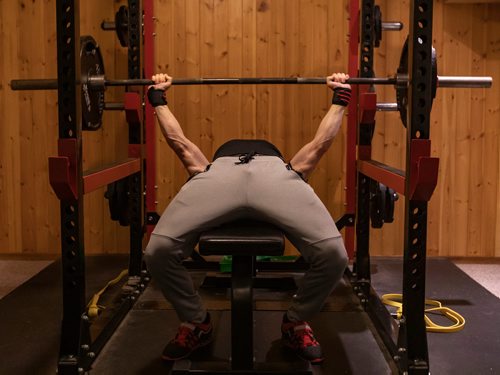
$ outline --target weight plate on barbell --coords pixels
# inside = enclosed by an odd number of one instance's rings
[[[396,95],[398,107],[398,110],[400,114],[401,120],[404,126],[407,127],[408,99],[408,87],[405,83],[404,85],[396,85]],[[431,100],[431,108],[434,99],[436,95],[438,82],[437,67],[437,57],[436,52],[434,47],[432,47],[431,65],[432,83],[431,91],[432,95]],[[397,72],[398,76],[408,77],[408,44],[409,42],[407,37],[401,53],[400,62]]]
[[[373,39],[375,47],[379,47],[382,39],[382,17],[380,7],[377,5],[375,5],[373,15],[373,23],[374,27],[373,30],[374,35]]]
[[[128,47],[129,43],[129,29],[128,25],[129,21],[128,8],[125,6],[121,6],[118,11],[115,15],[115,27],[116,33],[122,47]]]
[[[82,99],[82,130],[96,130],[100,128],[102,124],[102,116],[104,108],[104,91],[93,89],[87,84],[89,76],[104,75],[104,66],[102,56],[98,45],[94,38],[90,36],[82,36],[81,39],[80,57],[82,84],[81,101]]]

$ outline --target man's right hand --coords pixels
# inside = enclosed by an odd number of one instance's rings
[[[153,88],[158,90],[167,91],[170,87],[172,84],[172,77],[167,74],[159,73],[161,74],[156,74],[152,76],[152,79],[155,83],[155,85],[149,87],[148,89],[152,87]]]

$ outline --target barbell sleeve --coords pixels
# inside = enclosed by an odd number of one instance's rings
[[[58,81],[55,79],[20,79],[18,80],[11,80],[10,85],[12,90],[20,90],[18,91],[25,90],[53,90],[58,88]]]
[[[491,88],[493,80],[492,77],[480,77],[468,76],[470,77],[462,76],[438,76],[438,88]]]

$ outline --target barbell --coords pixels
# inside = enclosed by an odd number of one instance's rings
[[[91,36],[82,36],[81,41],[80,57],[81,61],[81,78],[79,82],[82,86],[82,114],[84,130],[96,130],[100,128],[102,121],[102,113],[105,108],[104,93],[107,86],[136,86],[153,85],[154,81],[150,79],[119,79],[109,80],[105,77],[103,61],[98,44]],[[395,76],[386,78],[376,77],[369,78],[361,77],[352,77],[347,80],[349,84],[372,85],[394,85],[397,95],[397,107],[406,126],[408,80],[408,42],[406,42],[402,52],[399,68]],[[230,85],[263,84],[326,84],[326,77],[314,77],[310,78],[298,77],[254,78],[173,78],[172,85]],[[432,65],[432,90],[434,99],[437,88],[488,88],[492,86],[492,77],[470,76],[437,76],[437,59],[433,48]],[[23,80],[12,80],[10,84],[12,90],[50,90],[59,88],[57,79],[25,79]]]

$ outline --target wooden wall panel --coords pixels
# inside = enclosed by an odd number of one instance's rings
[[[13,253],[58,254],[60,250],[59,203],[48,183],[48,156],[57,155],[57,91],[21,92],[12,92],[9,87],[9,80],[17,78],[53,78],[57,76],[56,43],[55,0],[37,1],[0,1],[1,23],[0,42],[2,46],[0,103],[1,107],[0,160],[0,224],[2,228],[0,239],[0,253]],[[103,200],[104,188],[85,197],[85,244],[87,253],[102,253],[128,250],[128,230],[109,220],[107,201]],[[123,113],[105,113],[103,130],[84,134],[84,169],[91,169],[127,156],[127,131]],[[126,76],[126,60],[114,34],[100,30],[100,23],[105,18],[114,20],[114,12],[120,5],[93,0],[81,2],[81,35],[91,34],[100,45],[107,73],[111,76],[115,75],[116,66],[120,65],[121,78]],[[123,96],[123,90],[107,90],[106,97],[107,101],[119,101]],[[119,56],[122,60],[115,65],[115,56]]]
[[[500,146],[498,142],[500,115],[500,6],[493,4],[448,4],[443,0],[435,0],[434,44],[438,53],[440,75],[492,75],[496,82],[491,90],[444,89],[439,91],[433,107],[431,135],[433,154],[441,158],[438,186],[430,204],[428,246],[429,255],[478,256],[500,256]],[[155,0],[156,28],[156,69],[177,77],[258,76],[322,76],[346,69],[348,56],[348,0]],[[47,157],[56,154],[57,124],[57,98],[55,92],[12,93],[7,86],[9,79],[56,76],[55,1],[0,1],[0,47],[3,52],[0,58],[0,208],[0,252],[59,253],[58,202],[48,184]],[[204,86],[200,87],[176,87],[168,93],[170,106],[189,136],[209,158],[218,146],[230,138],[265,138],[275,143],[289,159],[312,136],[329,106],[331,94],[325,87]],[[85,223],[86,247],[89,254],[128,250],[128,230],[110,222],[102,189],[85,198],[86,218]],[[103,18],[112,19],[121,2],[81,1],[81,32],[93,34],[101,45],[108,77],[126,77],[126,49],[120,48],[113,33],[101,32],[99,25]],[[336,219],[343,214],[345,174],[345,125],[311,179],[311,184]],[[106,113],[104,129],[84,136],[85,168],[97,167],[126,156],[126,126],[121,113]],[[402,20],[407,28],[401,33],[384,33],[381,47],[375,51],[375,71],[380,76],[393,75],[398,65],[401,47],[408,30],[408,0],[396,1],[379,1],[385,20]],[[406,133],[396,113],[378,113],[373,158],[404,169]],[[158,132],[157,142],[158,172],[157,208],[160,214],[188,177]],[[396,221],[382,230],[372,230],[372,254],[401,255],[403,240],[402,204],[396,208]],[[393,88],[377,87],[380,101],[395,101]],[[107,100],[120,101],[124,89],[107,90]]]

